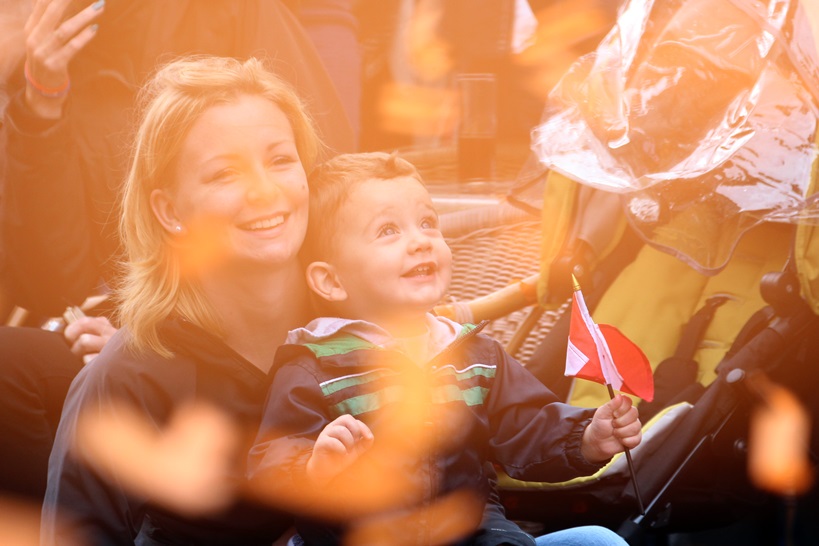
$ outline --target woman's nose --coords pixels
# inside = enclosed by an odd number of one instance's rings
[[[278,184],[274,176],[264,171],[254,173],[248,177],[247,184],[247,199],[251,202],[262,202],[272,200],[281,193],[281,189]]]

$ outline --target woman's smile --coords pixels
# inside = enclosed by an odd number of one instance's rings
[[[271,231],[285,223],[287,219],[288,215],[284,213],[277,214],[240,224],[238,227],[243,230],[254,232]]]

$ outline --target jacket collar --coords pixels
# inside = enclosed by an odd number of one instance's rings
[[[377,325],[366,321],[329,317],[323,317],[311,321],[307,326],[293,330],[288,334],[287,343],[307,346],[318,356],[346,353],[355,350],[378,349],[400,349],[401,340],[397,340],[384,329]],[[429,333],[429,355],[438,354],[472,329],[473,325],[462,325],[446,318],[427,314],[426,322]]]

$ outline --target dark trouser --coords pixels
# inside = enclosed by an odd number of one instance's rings
[[[65,397],[72,380],[83,366],[82,360],[71,353],[61,334],[34,328],[0,327],[0,494],[12,494],[38,503],[42,501],[46,486],[48,459]]]

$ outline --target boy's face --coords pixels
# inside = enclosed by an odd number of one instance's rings
[[[451,252],[439,229],[438,218],[427,189],[414,177],[404,176],[389,180],[367,180],[354,188],[339,212],[338,223],[339,231],[334,238],[332,263],[346,298],[341,298],[340,307],[346,317],[367,320],[386,327],[402,327],[396,322],[406,318],[413,318],[427,312],[441,300],[448,288],[451,277]]]

